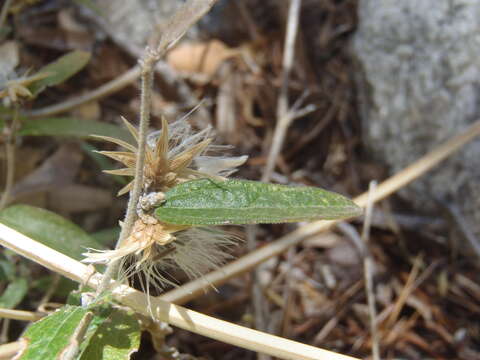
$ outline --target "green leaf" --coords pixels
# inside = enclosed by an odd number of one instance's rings
[[[63,136],[83,138],[88,138],[93,134],[98,135],[114,137],[128,142],[133,143],[134,141],[130,133],[122,127],[108,123],[74,118],[62,117],[60,118],[30,119],[23,122],[23,126],[17,134],[27,136]],[[89,140],[95,140],[93,137]]]
[[[17,278],[8,284],[7,288],[5,289],[0,297],[0,308],[7,308],[12,309],[16,307],[23,299],[27,293],[28,289],[28,283],[26,279],[22,278]]]
[[[140,342],[140,328],[138,322],[132,313],[128,313],[118,309],[114,309],[110,315],[108,321],[103,322],[90,340],[88,346],[80,358],[80,360],[88,360],[92,359],[105,360],[128,360],[133,352],[137,352]]]
[[[36,322],[27,329],[22,338],[27,341],[27,346],[20,358],[22,360],[53,359],[57,359],[69,344],[72,336],[76,328],[89,309],[86,308],[67,305],[50,315]]]
[[[168,223],[183,225],[208,225],[272,223],[304,221],[318,219],[334,219],[351,217],[360,215],[362,211],[357,205],[344,196],[318,188],[308,187],[297,187],[264,183],[242,180],[229,180],[218,182],[207,179],[200,179],[183,183],[173,188],[165,194],[165,201],[155,212],[158,219]]]
[[[89,60],[90,60],[91,54],[85,51],[75,50],[63,56],[51,63],[40,69],[36,74],[47,74],[48,76],[33,83],[29,88],[33,96],[36,96],[47,87],[57,85],[62,83],[85,67]]]
[[[15,205],[0,211],[0,222],[39,242],[60,252],[77,260],[81,260],[83,258],[81,254],[88,248],[100,249],[104,248],[82,229],[68,220],[54,213],[44,209],[26,205]]]
[[[108,319],[113,309],[107,305],[93,309],[85,307],[66,305],[59,310],[45,318],[38,321],[28,328],[23,337],[27,344],[27,347],[21,355],[20,359],[24,360],[51,359],[59,359],[72,342],[75,330],[88,311],[92,311],[93,316],[80,346],[80,350],[87,348],[93,336],[101,325]]]

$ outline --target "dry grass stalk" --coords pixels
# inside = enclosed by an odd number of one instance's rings
[[[29,311],[17,310],[2,308],[0,308],[0,318],[9,319],[19,320],[24,321],[36,321],[43,317],[45,315]]]
[[[286,132],[292,120],[294,119],[293,112],[288,110],[288,101],[290,78],[293,62],[295,50],[295,41],[298,29],[299,18],[300,14],[301,0],[291,0],[288,13],[287,28],[284,47],[282,77],[282,83],[277,105],[277,122],[274,133],[272,143],[268,157],[266,166],[262,177],[262,181],[267,182],[269,181],[271,174],[274,169],[276,161],[282,147]]]
[[[368,244],[370,236],[370,230],[373,207],[373,203],[372,199],[376,188],[376,181],[371,181],[369,188],[369,195],[367,200],[364,225],[362,235],[362,239],[365,247],[364,258],[364,267],[365,289],[367,296],[368,306],[370,318],[370,323],[372,343],[372,354],[373,360],[379,360],[380,358],[379,342],[376,319],[376,314],[375,297],[373,279],[373,269],[372,271],[373,260],[368,248]]]

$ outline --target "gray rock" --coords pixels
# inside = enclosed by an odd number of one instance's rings
[[[107,0],[97,0],[94,7],[98,11],[93,11],[87,7],[82,7],[83,15],[99,25],[115,42],[135,56],[142,54],[149,38],[155,28],[165,23],[185,1],[179,0],[139,0],[135,1],[125,0],[119,0],[115,1]],[[192,37],[196,30],[194,27],[189,33]]]
[[[423,155],[448,138],[458,133],[479,118],[480,110],[480,0],[455,0],[359,0],[359,27],[354,37],[353,48],[359,66],[358,81],[366,145],[378,159],[389,165],[392,173],[397,172]],[[433,198],[450,196],[459,207],[469,227],[480,237],[480,140],[476,140],[449,159],[401,192],[416,208],[434,212],[438,207]]]

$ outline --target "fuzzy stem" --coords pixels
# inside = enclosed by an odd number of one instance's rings
[[[142,84],[141,89],[141,102],[140,121],[138,145],[138,150],[136,156],[136,165],[133,189],[130,193],[129,201],[125,218],[118,241],[116,245],[116,249],[120,248],[131,233],[136,217],[136,209],[143,186],[143,172],[145,156],[145,151],[146,137],[150,120],[151,94],[152,90],[154,61],[148,54],[143,64],[141,79]],[[121,258],[110,263],[106,270],[101,283],[97,290],[97,296],[100,296],[107,288],[115,274],[120,270]]]

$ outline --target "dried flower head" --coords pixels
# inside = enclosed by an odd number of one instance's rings
[[[124,242],[121,247],[115,250],[89,252],[84,262],[97,263],[106,263],[120,259],[124,262],[123,269],[127,277],[141,271],[145,282],[162,288],[165,284],[175,284],[175,279],[168,275],[175,269],[181,268],[189,277],[196,277],[224,262],[229,255],[224,249],[233,243],[233,237],[221,231],[204,228],[198,228],[162,223],[153,216],[153,209],[163,201],[163,193],[180,183],[197,178],[209,178],[220,180],[234,172],[236,167],[244,163],[248,156],[235,157],[213,156],[230,147],[211,144],[212,132],[210,127],[197,133],[193,132],[189,124],[183,118],[170,125],[163,118],[161,131],[155,131],[148,136],[145,157],[143,190],[137,209],[138,218],[135,223],[132,232]],[[136,154],[138,149],[134,146],[116,138],[96,136],[123,147],[129,151],[101,151],[100,153],[118,161],[126,166],[122,169],[105,171],[111,174],[133,177],[136,164]],[[138,141],[138,132],[127,120],[122,119],[134,138]],[[132,189],[133,181],[118,192],[120,196]]]
[[[247,156],[234,157],[210,156],[204,154],[218,152],[230,148],[227,146],[211,145],[212,137],[211,126],[197,133],[193,132],[189,124],[182,118],[169,126],[166,120],[162,118],[162,130],[151,133],[148,138],[145,156],[144,177],[144,192],[163,192],[184,181],[205,177],[217,179],[227,176],[234,172],[236,167],[246,162]],[[100,151],[100,153],[124,164],[127,167],[117,170],[107,170],[106,173],[123,176],[134,176],[137,148],[121,140],[104,136],[95,136],[123,147],[130,151]],[[125,124],[137,142],[138,140],[138,132],[126,119],[122,118]],[[119,191],[118,195],[124,194],[131,190],[133,181]]]

